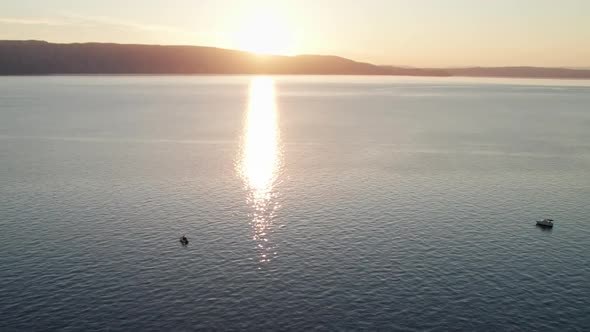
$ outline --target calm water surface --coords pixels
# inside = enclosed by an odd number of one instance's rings
[[[0,331],[265,330],[507,330],[588,331],[590,327],[590,82],[446,78],[352,77],[166,77],[0,77]],[[535,219],[551,216],[558,223],[551,232],[535,227]],[[177,238],[185,233],[192,242],[183,248]]]

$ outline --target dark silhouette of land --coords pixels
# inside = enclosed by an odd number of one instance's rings
[[[557,68],[520,66],[518,67],[481,67],[445,69],[450,75],[455,76],[484,77],[496,77],[519,78],[549,78],[572,79],[590,79],[590,70],[579,69]]]
[[[590,78],[590,70],[555,68],[516,67],[478,68],[451,68],[447,69],[380,66],[351,60],[335,56],[313,55],[285,56],[257,55],[241,51],[199,46],[175,46],[93,43],[58,44],[41,41],[0,41],[0,75],[95,74],[307,74],[330,75],[397,75],[420,76],[466,76],[560,78]]]
[[[0,41],[0,74],[9,75],[56,74],[318,74],[383,75],[418,75],[443,76],[448,75],[445,71],[399,68],[392,67],[387,68],[334,56],[307,55],[293,56],[262,56],[240,51],[208,47],[186,46],[132,45],[126,44],[92,43],[58,44],[39,41]]]

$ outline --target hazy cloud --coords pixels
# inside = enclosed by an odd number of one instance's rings
[[[143,31],[155,31],[187,34],[188,32],[182,29],[176,27],[161,25],[147,24],[125,20],[110,18],[112,17],[82,15],[77,13],[69,12],[61,12],[59,17],[53,18],[25,17],[0,17],[0,24],[33,25],[58,26],[100,27],[105,26],[117,27]]]
[[[58,26],[62,26],[71,25],[71,23],[64,20],[57,19],[41,18],[22,18],[4,17],[0,17],[0,24],[9,24],[32,25],[41,25]]]
[[[102,16],[84,15],[72,12],[61,12],[62,17],[74,24],[89,26],[112,26],[144,31],[155,31],[179,33],[187,33],[187,31],[176,27],[161,25],[148,24]]]

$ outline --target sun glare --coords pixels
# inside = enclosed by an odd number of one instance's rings
[[[275,101],[275,89],[274,82],[271,78],[265,77],[257,77],[252,80],[250,85],[248,110],[247,117],[241,173],[252,193],[255,201],[265,200],[271,191],[272,187],[277,175],[279,159],[278,136],[277,113]]]
[[[238,33],[237,42],[238,47],[243,50],[259,54],[292,55],[294,44],[294,37],[292,31],[289,30],[285,22],[275,13],[264,11],[260,11],[251,16],[239,29]]]
[[[251,80],[249,92],[249,100],[244,127],[244,132],[238,172],[241,176],[248,191],[248,196],[247,200],[251,206],[251,223],[253,230],[253,235],[259,254],[259,262],[264,263],[269,262],[276,254],[276,246],[271,239],[273,220],[279,205],[277,199],[278,194],[274,187],[280,172],[282,156],[280,146],[277,106],[276,102],[275,81],[269,77],[256,77]]]

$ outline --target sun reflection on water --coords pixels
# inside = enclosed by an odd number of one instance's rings
[[[266,77],[256,77],[250,82],[249,93],[249,99],[242,143],[241,155],[238,170],[248,191],[248,202],[252,208],[251,217],[251,223],[253,230],[253,237],[259,250],[259,262],[264,263],[270,261],[276,254],[276,247],[269,238],[275,213],[278,208],[277,195],[273,188],[277,181],[281,166],[281,157],[276,99],[274,79]]]

